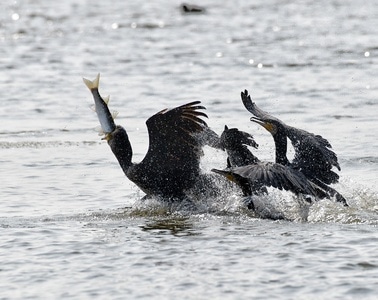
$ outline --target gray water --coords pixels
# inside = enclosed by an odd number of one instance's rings
[[[378,293],[378,180],[377,132],[378,128],[378,5],[376,1],[273,1],[201,1],[207,9],[205,14],[185,15],[179,11],[180,1],[86,1],[72,0],[58,1],[2,1],[0,16],[0,120],[1,181],[0,198],[0,299],[7,299],[152,299],[357,299],[374,299]],[[240,102],[240,91],[248,89],[259,106],[293,126],[320,134],[331,142],[341,164],[340,183],[334,186],[349,200],[350,209],[330,201],[321,201],[308,208],[303,208],[289,195],[276,192],[261,201],[274,204],[293,221],[275,221],[258,218],[243,208],[238,192],[219,199],[203,199],[204,211],[192,213],[168,210],[159,202],[143,203],[139,200],[144,194],[126,179],[107,145],[95,131],[98,121],[90,107],[93,100],[81,77],[93,79],[99,71],[101,75],[100,91],[104,95],[110,94],[110,108],[120,111],[116,122],[126,127],[133,145],[135,162],[142,159],[149,146],[145,120],[161,109],[199,100],[207,107],[208,125],[220,134],[225,124],[252,133],[260,146],[254,153],[262,160],[273,160],[273,144],[270,134],[249,121],[250,115]],[[204,172],[225,166],[225,154],[206,148],[202,164]]]

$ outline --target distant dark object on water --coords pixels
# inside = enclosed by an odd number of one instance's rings
[[[203,7],[197,5],[193,5],[185,3],[182,3],[180,7],[182,12],[186,14],[190,14],[192,13],[197,14],[206,12],[206,9]]]

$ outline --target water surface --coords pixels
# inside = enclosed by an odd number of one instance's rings
[[[185,15],[180,12],[179,1],[157,1],[150,3],[135,1],[91,2],[74,0],[57,3],[42,1],[6,1],[0,14],[0,77],[1,107],[0,145],[1,157],[0,222],[1,238],[0,299],[72,298],[83,299],[103,298],[208,299],[274,298],[317,299],[376,299],[378,277],[377,232],[378,216],[377,97],[378,7],[374,0],[359,3],[352,1],[232,1],[223,4],[212,0],[201,2],[207,9],[205,14]],[[159,203],[141,203],[142,192],[126,179],[107,145],[96,133],[97,117],[90,109],[92,99],[81,78],[93,78],[101,72],[100,90],[103,95],[110,94],[110,107],[120,112],[117,123],[126,127],[133,145],[135,162],[142,159],[148,147],[148,136],[145,125],[146,119],[161,109],[199,100],[207,107],[208,125],[220,134],[225,124],[252,133],[261,147],[254,152],[260,159],[273,160],[273,143],[270,135],[257,125],[249,121],[250,115],[241,104],[240,92],[247,88],[258,105],[291,125],[325,136],[332,144],[341,164],[340,183],[335,186],[349,201],[350,209],[329,201],[322,201],[310,207],[305,218],[301,207],[287,194],[274,193],[266,200],[273,203],[294,221],[275,221],[258,218],[243,208],[237,194],[216,200],[204,199],[208,209],[200,212],[169,211]],[[225,154],[206,148],[202,164],[204,172],[225,166]]]

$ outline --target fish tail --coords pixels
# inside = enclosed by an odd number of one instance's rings
[[[99,85],[100,73],[98,73],[96,77],[93,81],[89,80],[90,79],[83,78],[83,80],[85,84],[91,91],[97,89],[98,89]]]

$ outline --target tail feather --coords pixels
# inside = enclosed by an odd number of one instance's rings
[[[84,78],[83,79],[84,82],[87,87],[91,90],[98,89],[99,85],[100,73],[98,73],[98,74],[94,80],[92,81],[88,79]]]

